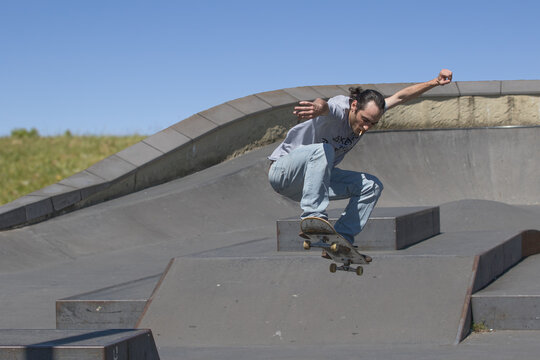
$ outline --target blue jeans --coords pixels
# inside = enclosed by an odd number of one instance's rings
[[[319,143],[310,145],[300,146],[273,163],[269,171],[269,180],[273,189],[280,194],[300,203],[303,212],[301,218],[313,216],[328,219],[326,210],[330,200],[350,199],[348,205],[334,226],[337,231],[353,244],[355,235],[361,232],[378,200],[383,189],[382,183],[374,176],[365,173],[342,170],[333,166],[334,160],[334,149],[331,145]]]

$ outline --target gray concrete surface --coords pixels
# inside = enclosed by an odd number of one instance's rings
[[[70,330],[0,330],[0,338],[2,342],[0,348],[0,358],[8,360],[69,360],[73,359],[84,360],[160,360],[151,331],[147,330],[98,330],[94,332]]]
[[[315,346],[311,345],[297,346],[259,346],[237,347],[164,347],[160,349],[161,360],[186,359],[200,360],[205,359],[220,359],[227,360],[240,359],[317,360],[338,358],[347,360],[360,359],[391,360],[461,360],[465,359],[486,360],[504,360],[513,359],[536,360],[540,351],[540,332],[524,331],[520,332],[503,331],[487,334],[474,334],[459,346],[424,344],[394,344],[372,345],[360,344]]]
[[[176,308],[168,314],[170,323],[156,321],[156,327],[164,330],[184,317],[201,322],[190,324],[182,335],[191,336],[190,331],[199,333],[199,347],[190,346],[179,347],[172,332],[164,331],[154,337],[167,358],[174,358],[175,353],[191,358],[215,354],[220,345],[230,345],[223,356],[235,356],[247,347],[246,356],[261,357],[276,353],[276,358],[321,358],[331,352],[317,353],[316,336],[328,337],[329,348],[345,357],[358,357],[357,336],[365,339],[365,348],[380,357],[439,358],[476,355],[481,359],[492,338],[480,337],[457,347],[444,347],[456,338],[457,326],[463,325],[464,305],[468,298],[472,270],[475,265],[486,269],[485,285],[506,268],[491,267],[507,256],[509,267],[521,253],[519,231],[539,228],[539,173],[537,160],[530,154],[538,153],[538,128],[368,133],[342,166],[365,170],[381,178],[386,187],[378,206],[440,206],[442,235],[411,247],[401,254],[373,253],[380,262],[367,266],[363,279],[351,274],[329,274],[326,262],[315,255],[294,256],[276,253],[275,220],[299,215],[298,205],[273,193],[267,182],[265,157],[273,150],[270,146],[177,180],[26,227],[0,233],[0,283],[6,291],[0,292],[0,328],[55,328],[55,300],[164,272],[170,258],[177,257],[175,278],[186,289],[192,288],[207,298],[188,291],[178,293],[175,301],[171,300],[172,289],[165,287],[148,308],[146,320],[158,319],[167,308]],[[289,331],[297,331],[304,306],[293,309],[294,301],[307,301],[292,295],[310,294],[334,319],[343,317],[340,308],[329,307],[343,289],[338,285],[354,282],[366,286],[371,292],[345,292],[341,305],[348,299],[358,310],[363,300],[370,316],[361,316],[368,326],[356,328],[356,318],[345,319],[344,327],[335,327],[330,335],[321,329],[324,317],[307,316],[313,331],[290,337]],[[225,302],[242,293],[249,306],[246,329],[233,321],[229,324],[247,337],[239,342],[229,333],[212,344],[213,328],[205,338],[203,325],[211,325],[213,309],[206,314],[201,305],[217,294],[216,280],[234,279],[229,295],[215,299]],[[265,321],[272,321],[274,315],[283,324],[280,336],[290,342],[285,348],[269,346],[258,352],[256,344],[271,345],[279,336],[271,338],[248,330],[267,330]],[[515,333],[504,339],[525,358],[537,349],[536,332],[529,337]],[[445,322],[419,334],[419,319],[427,319],[427,313],[433,318],[441,317]],[[261,270],[254,263],[238,272],[233,257],[240,255],[240,262],[262,258]],[[264,284],[268,286],[287,285],[282,293],[266,292]],[[240,308],[230,308],[223,317],[245,316]],[[277,311],[283,303],[288,306],[290,318],[299,321],[288,323],[287,313]],[[210,264],[198,273],[189,270],[201,264]],[[175,316],[178,307],[188,312]],[[485,257],[477,263],[477,250]],[[451,247],[455,253],[441,254]],[[272,336],[281,329],[272,327]],[[508,246],[497,245],[508,239]],[[326,321],[330,327],[339,322]],[[405,259],[415,259],[404,266]],[[344,206],[339,201],[333,208]]]

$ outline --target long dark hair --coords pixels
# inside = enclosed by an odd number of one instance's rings
[[[363,110],[369,101],[374,101],[377,107],[383,112],[385,111],[385,100],[383,95],[379,92],[375,90],[369,89],[364,90],[360,87],[349,87],[350,95],[349,105],[351,105],[354,100],[357,100],[358,104],[357,109]]]

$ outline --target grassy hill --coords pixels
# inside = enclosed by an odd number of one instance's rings
[[[95,163],[109,156],[142,140],[145,136],[136,135],[130,136],[73,136],[68,132],[62,136],[46,137],[41,137],[36,130],[29,130],[20,129],[13,131],[10,137],[0,137],[0,206],[27,194],[52,184],[81,171]]]

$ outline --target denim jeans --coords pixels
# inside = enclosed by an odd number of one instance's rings
[[[272,164],[269,171],[269,180],[273,189],[280,194],[300,203],[303,212],[301,218],[313,216],[328,219],[326,210],[330,200],[350,199],[348,205],[335,225],[335,230],[353,244],[355,235],[361,232],[378,200],[383,189],[382,183],[375,176],[365,173],[342,170],[333,166],[334,158],[334,150],[331,145],[318,143],[298,147]]]

